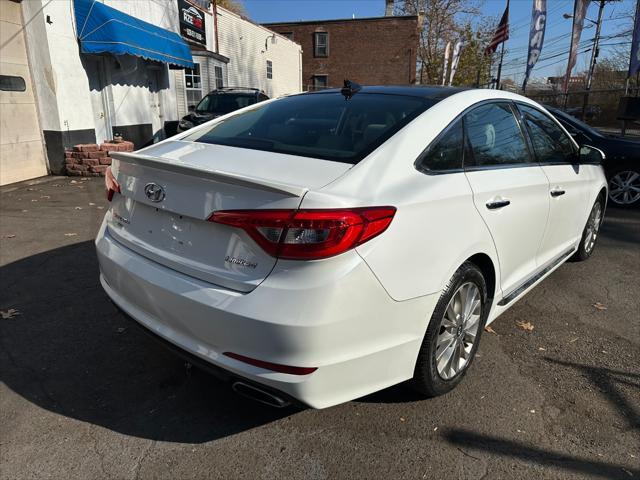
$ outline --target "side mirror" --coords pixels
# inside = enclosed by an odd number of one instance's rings
[[[188,111],[190,112],[194,112],[196,108],[196,106],[194,105],[189,105],[188,107]]]
[[[601,150],[595,147],[587,145],[581,145],[579,152],[579,163],[584,164],[600,164],[606,159],[605,153]]]

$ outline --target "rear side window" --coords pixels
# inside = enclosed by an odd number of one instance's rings
[[[520,104],[519,103],[518,108],[522,113],[524,122],[528,129],[535,153],[539,162],[544,163],[570,163],[574,160],[576,152],[572,142],[564,131],[549,117],[535,108]]]
[[[436,100],[410,96],[360,93],[347,100],[341,93],[326,93],[304,94],[283,98],[235,115],[206,129],[187,136],[185,140],[325,159],[356,164],[413,119],[433,105]]]
[[[505,103],[491,103],[475,108],[464,116],[464,123],[467,137],[471,148],[473,159],[473,165],[480,167],[491,166],[504,166],[530,163],[531,161],[525,139],[509,104]]]
[[[446,129],[432,144],[421,157],[417,164],[418,170],[426,172],[442,172],[462,169],[463,163],[463,144],[464,138],[463,131],[462,120],[458,120]]]

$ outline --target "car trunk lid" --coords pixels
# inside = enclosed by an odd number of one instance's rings
[[[320,188],[346,172],[350,165],[322,160],[216,145],[179,141],[168,141],[132,154],[114,152],[112,170],[120,186],[121,194],[114,196],[107,219],[110,235],[125,246],[146,257],[179,272],[220,286],[248,293],[269,275],[277,259],[264,252],[243,230],[207,221],[214,211],[258,209],[297,209],[307,190]]]

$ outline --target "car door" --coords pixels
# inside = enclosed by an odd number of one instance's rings
[[[521,116],[522,122],[528,133],[536,157],[549,182],[549,218],[546,230],[537,255],[539,264],[547,264],[567,254],[574,246],[583,229],[585,206],[588,202],[588,192],[589,186],[583,169],[577,162],[577,147],[557,122],[545,113],[529,104],[517,103]]]
[[[484,103],[465,113],[464,124],[467,144],[470,154],[465,156],[465,174],[471,186],[475,205],[490,231],[498,254],[501,276],[501,287],[506,297],[515,290],[537,270],[536,256],[545,231],[549,206],[549,184],[546,176],[532,156],[521,126],[515,116],[512,104],[506,101]]]

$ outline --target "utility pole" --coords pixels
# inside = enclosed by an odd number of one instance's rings
[[[598,18],[596,24],[596,30],[592,47],[590,65],[586,81],[586,89],[584,97],[582,112],[582,120],[586,120],[586,113],[594,70],[599,51],[599,44],[602,21],[603,13],[605,4],[605,0],[600,0],[599,5]]]

